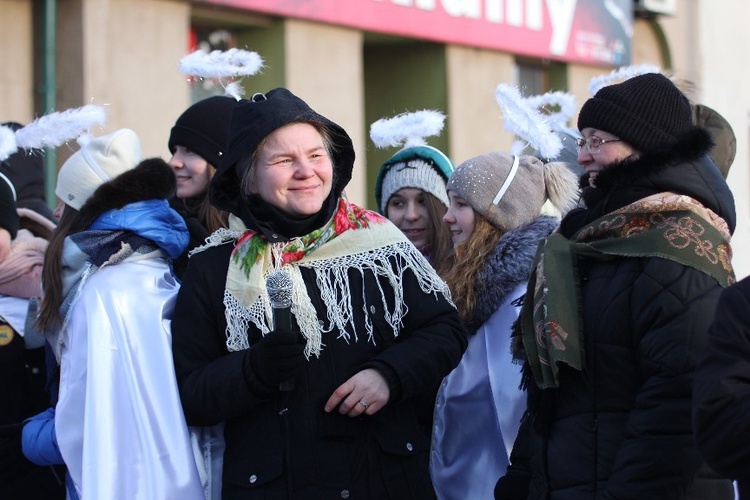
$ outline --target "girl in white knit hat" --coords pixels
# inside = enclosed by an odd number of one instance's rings
[[[182,217],[169,207],[168,200],[175,192],[176,179],[168,164],[157,158],[142,161],[140,140],[132,130],[122,129],[87,142],[67,160],[59,172],[56,194],[65,204],[60,222],[47,250],[43,275],[44,292],[39,321],[60,363],[60,389],[53,420],[42,418],[23,430],[27,444],[50,436],[57,441],[77,496],[84,499],[115,498],[203,499],[204,494],[192,452],[174,373],[169,325],[179,284],[172,271],[171,261],[182,253],[188,242],[188,232]]]

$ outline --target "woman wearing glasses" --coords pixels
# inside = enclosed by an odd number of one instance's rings
[[[690,103],[668,78],[651,72],[602,89],[584,104],[577,123],[581,133],[578,160],[586,172],[582,177],[584,207],[571,211],[563,220],[559,231],[547,238],[539,251],[516,331],[519,342],[515,355],[525,363],[525,385],[529,393],[529,411],[515,446],[508,473],[497,483],[496,498],[659,498],[734,498],[730,481],[711,477],[692,438],[690,410],[693,374],[720,291],[734,281],[729,241],[736,223],[733,197],[719,170],[707,154],[713,143],[707,131],[692,124]]]

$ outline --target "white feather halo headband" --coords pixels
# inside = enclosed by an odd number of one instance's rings
[[[370,131],[370,137],[377,148],[382,148],[403,146],[402,150],[411,147],[426,145],[425,137],[438,136],[443,128],[446,116],[441,112],[433,110],[422,110],[420,111],[403,113],[391,118],[382,118],[371,124]]]
[[[202,50],[197,50],[181,59],[179,65],[180,71],[185,74],[203,78],[218,78],[226,93],[238,100],[244,92],[238,82],[225,83],[225,79],[255,75],[264,67],[264,60],[258,53],[235,48],[224,51],[216,50],[209,52]]]
[[[639,75],[651,73],[661,73],[661,70],[659,66],[651,64],[643,64],[641,65],[636,65],[624,66],[612,71],[608,74],[598,76],[591,79],[588,88],[590,96],[593,96],[602,88],[617,80],[625,80]]]
[[[574,95],[568,92],[556,91],[552,91],[543,94],[531,96],[526,98],[526,102],[534,109],[540,110],[554,108],[560,109],[556,112],[546,112],[548,122],[553,131],[560,131],[568,127],[567,121],[573,117],[577,109],[576,99]]]
[[[104,106],[98,105],[87,105],[82,107],[47,114],[35,120],[15,131],[5,126],[0,127],[0,159],[5,159],[19,149],[36,149],[57,147],[71,140],[78,138],[88,133],[93,126],[103,126],[106,122],[107,116]]]
[[[526,145],[530,145],[546,158],[555,158],[563,148],[561,139],[552,129],[548,117],[540,112],[537,107],[531,105],[520,93],[517,87],[501,83],[496,87],[495,98],[503,113],[505,130],[512,132],[524,141],[515,141],[511,148],[510,153],[517,156],[521,154]]]

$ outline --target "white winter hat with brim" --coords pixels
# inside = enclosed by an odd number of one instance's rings
[[[55,194],[67,205],[78,211],[99,186],[138,165],[142,160],[142,150],[140,140],[134,131],[127,129],[121,129],[106,135],[92,139],[84,145],[65,162],[59,172]]]

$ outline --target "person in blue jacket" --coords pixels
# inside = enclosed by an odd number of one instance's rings
[[[122,129],[83,143],[80,150],[67,160],[59,173],[56,194],[65,204],[59,226],[47,249],[43,274],[44,293],[38,322],[60,364],[59,396],[54,409],[30,421],[23,431],[26,455],[44,461],[64,460],[76,495],[83,499],[118,498],[201,499],[204,495],[181,408],[172,362],[169,323],[179,285],[170,262],[184,251],[189,235],[183,219],[168,204],[177,183],[171,168],[159,158],[141,160],[140,140],[132,130]]]

